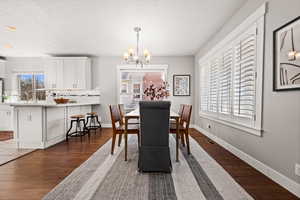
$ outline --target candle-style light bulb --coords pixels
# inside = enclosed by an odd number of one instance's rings
[[[134,54],[134,49],[133,48],[129,48],[128,50],[129,56],[133,56]]]
[[[291,61],[296,59],[296,53],[298,52],[294,51],[289,51],[288,54],[288,60]]]
[[[123,56],[124,60],[127,61],[128,61],[129,57],[129,55],[126,51]]]

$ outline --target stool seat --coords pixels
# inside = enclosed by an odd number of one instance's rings
[[[80,119],[86,117],[83,115],[73,115],[71,116],[70,117],[70,118],[75,119]]]
[[[88,115],[97,116],[97,112],[90,112],[88,113],[86,114]]]

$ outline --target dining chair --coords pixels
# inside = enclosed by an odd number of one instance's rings
[[[118,104],[118,105],[120,112],[123,124],[125,124],[125,116],[126,112],[125,114],[124,104]],[[130,124],[139,124],[139,122],[138,121],[132,122],[133,121],[127,123]]]
[[[121,113],[118,105],[109,105],[111,117],[112,126],[113,130],[112,145],[111,150],[111,154],[115,153],[114,152],[115,143],[117,135],[119,135],[119,140],[118,145],[119,147],[122,139],[122,135],[124,134],[125,130],[125,124],[123,123]],[[137,134],[139,138],[139,126],[136,124],[129,124],[128,127],[127,134]]]
[[[180,104],[179,111],[178,109],[178,114],[180,118],[179,117],[179,122],[181,125],[181,120],[183,112],[183,111],[185,104]],[[180,133],[179,136],[181,140],[182,145],[185,147],[185,143],[183,133]],[[175,120],[171,120],[171,127],[174,126],[172,127],[176,127],[176,122]]]
[[[184,105],[183,111],[182,112],[182,116],[180,120],[179,131],[180,135],[184,141],[185,138],[186,147],[187,145],[187,150],[188,154],[190,154],[190,150],[189,135],[189,129],[190,121],[192,110],[192,105]],[[171,123],[170,132],[172,133],[176,133],[176,125],[172,124]]]
[[[171,172],[172,166],[170,157],[169,142],[169,129],[170,107],[171,103],[167,101],[139,101],[140,111],[140,137],[139,160],[138,165],[139,171],[144,172]]]

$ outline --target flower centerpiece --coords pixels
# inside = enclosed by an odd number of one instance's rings
[[[168,83],[166,82],[161,82],[163,83],[159,86],[158,87],[153,84],[149,85],[144,91],[144,95],[149,98],[150,98],[151,101],[156,100],[162,100],[168,97],[169,95]]]

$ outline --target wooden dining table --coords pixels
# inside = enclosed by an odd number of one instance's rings
[[[134,119],[139,120],[140,116],[140,114],[139,109],[136,109],[124,115],[125,123],[125,129],[124,133],[125,145],[125,161],[127,161],[127,154],[128,140],[128,136],[127,132],[128,128],[128,121],[132,119]],[[172,119],[176,121],[176,162],[180,161],[179,160],[179,124],[180,117],[178,113],[174,112],[171,109],[170,111],[170,119]]]

